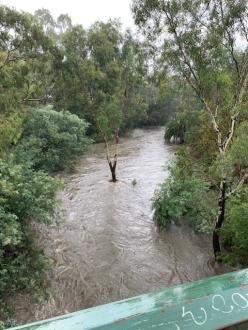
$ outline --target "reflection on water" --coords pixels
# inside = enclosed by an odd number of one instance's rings
[[[151,200],[156,186],[164,180],[168,174],[166,167],[173,157],[176,148],[164,144],[163,137],[163,129],[154,129],[150,130],[136,130],[121,141],[120,150],[121,155],[118,164],[117,173],[119,180],[116,184],[109,182],[110,175],[102,144],[93,145],[83,157],[75,172],[67,176],[68,182],[65,189],[60,193],[62,202],[57,217],[60,226],[46,229],[42,229],[41,240],[46,254],[54,260],[54,271],[50,278],[51,286],[51,292],[47,302],[30,306],[28,299],[22,302],[17,311],[18,321],[25,322],[46,318],[57,315],[130,297],[188,281],[195,280],[215,274],[210,261],[212,254],[211,243],[209,238],[197,236],[186,227],[172,227],[168,232],[159,232],[152,221]],[[134,179],[138,182],[135,186],[131,183]]]

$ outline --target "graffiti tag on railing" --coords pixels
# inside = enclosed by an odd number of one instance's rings
[[[181,315],[182,319],[186,319],[187,321],[191,321],[195,326],[200,327],[206,325],[208,321],[210,316],[214,313],[230,314],[236,311],[244,310],[248,309],[248,294],[243,294],[235,292],[228,298],[229,304],[224,296],[220,294],[216,294],[212,296],[211,301],[211,305],[210,310],[201,306],[196,310],[194,306],[194,312],[187,306],[182,307]],[[175,326],[175,330],[181,330],[180,326],[176,323],[173,322],[173,326]]]

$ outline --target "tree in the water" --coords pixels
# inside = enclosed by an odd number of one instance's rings
[[[220,237],[220,230],[225,220],[226,200],[240,189],[247,179],[248,173],[247,167],[242,169],[239,176],[230,176],[230,171],[228,172],[233,159],[230,155],[232,151],[235,140],[237,129],[247,118],[247,98],[248,64],[247,50],[248,42],[248,31],[247,26],[248,8],[246,0],[237,1],[233,0],[172,0],[168,1],[160,0],[151,1],[133,0],[133,10],[137,24],[144,29],[147,36],[153,40],[157,38],[164,38],[163,49],[164,59],[172,65],[174,73],[179,73],[191,87],[201,102],[215,135],[216,159],[215,169],[217,170],[215,177],[218,181],[219,193],[217,202],[218,206],[218,212],[216,216],[213,233],[213,246],[215,257],[221,252]],[[238,149],[237,163],[248,147],[246,142],[245,147]]]
[[[111,182],[117,182],[116,170],[117,166],[119,150],[119,129],[121,125],[123,116],[119,105],[117,100],[111,100],[102,106],[98,114],[96,119],[97,125],[99,132],[103,139],[105,144],[107,160],[111,173]],[[111,156],[111,149],[114,148],[113,156]]]

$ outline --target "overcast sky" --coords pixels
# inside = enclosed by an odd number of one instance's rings
[[[55,18],[60,14],[68,13],[71,17],[74,24],[82,24],[86,28],[96,21],[101,20],[106,22],[110,18],[120,18],[124,28],[130,27],[135,31],[135,27],[133,22],[130,8],[131,0],[69,0],[65,1],[61,0],[0,0],[0,4],[8,5],[17,9],[33,13],[37,9],[41,8],[45,8],[49,10]]]

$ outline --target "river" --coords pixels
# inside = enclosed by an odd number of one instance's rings
[[[118,183],[109,182],[110,176],[103,145],[99,144],[92,145],[83,157],[73,173],[64,175],[66,182],[65,188],[59,195],[61,202],[56,214],[56,224],[47,228],[40,227],[40,243],[46,254],[54,261],[53,270],[49,277],[49,294],[46,302],[30,302],[30,298],[17,297],[16,308],[17,321],[23,323],[46,318],[126,298],[178,284],[203,278],[215,274],[217,270],[213,267],[211,241],[209,237],[195,234],[186,226],[173,226],[167,231],[158,231],[152,220],[151,199],[156,188],[168,175],[168,166],[174,157],[175,147],[166,145],[163,138],[164,130],[160,129],[135,130],[120,141],[120,155],[117,170]],[[136,184],[132,183],[135,178]]]

